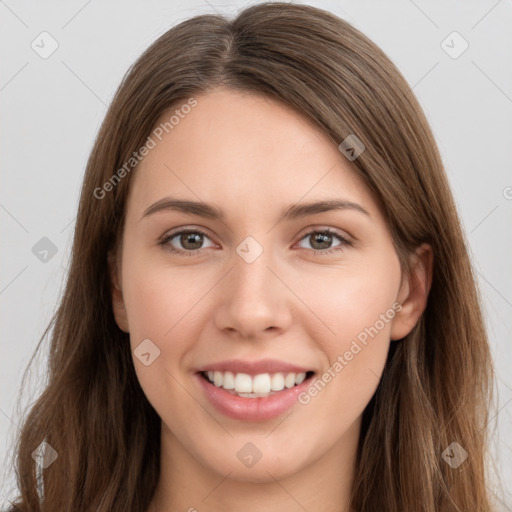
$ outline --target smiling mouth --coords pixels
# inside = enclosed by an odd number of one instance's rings
[[[224,372],[220,371],[199,371],[200,376],[211,384],[224,390],[234,395],[245,398],[264,398],[299,385],[312,378],[315,372],[311,371],[303,373],[295,373],[291,372],[283,373],[265,373],[254,375],[253,376],[245,373],[236,373],[228,371]]]

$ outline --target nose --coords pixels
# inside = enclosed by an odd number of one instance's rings
[[[286,285],[286,279],[279,275],[277,267],[272,259],[270,250],[264,250],[254,260],[246,253],[242,252],[234,254],[233,261],[233,267],[222,283],[223,287],[215,313],[215,321],[217,328],[231,335],[254,340],[259,338],[278,335],[288,329],[292,321],[292,306],[291,302],[293,294]],[[253,245],[249,251],[256,250]]]

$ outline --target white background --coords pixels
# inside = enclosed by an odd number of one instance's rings
[[[1,259],[0,286],[1,317],[0,400],[0,453],[2,465],[0,504],[5,506],[7,496],[12,497],[13,473],[9,458],[21,413],[16,409],[22,374],[56,306],[67,267],[79,191],[88,154],[108,105],[126,70],[149,44],[175,24],[194,15],[217,12],[230,15],[253,2],[176,1],[22,1],[8,0],[0,2],[1,187],[0,192]],[[512,198],[512,3],[506,0],[454,1],[401,0],[391,1],[347,0],[300,2],[326,9],[350,22],[381,47],[406,77],[427,114],[441,151],[462,219],[480,284],[497,374],[496,432],[492,439],[492,456],[502,480],[501,499],[512,507],[512,353],[511,349],[512,305],[511,267],[512,239],[511,221]],[[37,358],[21,402],[23,407],[33,401],[44,380],[45,351]],[[42,59],[30,46],[42,31],[48,31],[60,46],[48,59]],[[455,30],[470,44],[462,55],[454,60],[443,49],[440,43]],[[44,264],[31,251],[40,238],[47,237],[57,246],[57,254]]]

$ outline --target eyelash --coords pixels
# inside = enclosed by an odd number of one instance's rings
[[[186,251],[171,247],[168,242],[179,235],[187,233],[188,234],[199,234],[209,238],[207,234],[200,230],[196,229],[181,229],[181,230],[173,232],[163,238],[158,244],[168,251],[172,253],[191,257],[200,256],[203,251],[201,249]],[[353,242],[347,238],[343,236],[337,231],[330,228],[318,230],[313,230],[305,234],[300,240],[302,240],[314,234],[326,234],[334,235],[341,242],[340,245],[327,249],[320,250],[316,249],[311,250],[316,254],[329,254],[338,251],[344,250],[345,246],[353,247]]]

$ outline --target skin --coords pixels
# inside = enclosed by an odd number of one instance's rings
[[[363,410],[376,390],[391,342],[409,333],[425,308],[432,262],[431,248],[423,246],[411,256],[412,276],[404,278],[389,230],[374,198],[335,144],[303,115],[274,100],[221,88],[196,96],[198,105],[146,156],[137,169],[129,196],[121,248],[112,260],[112,294],[116,323],[130,335],[132,351],[147,337],[160,349],[160,355],[148,367],[133,357],[141,387],[162,420],[161,475],[149,511],[187,510],[230,511],[347,511]],[[352,341],[397,302],[403,307],[353,359],[306,405],[296,403],[289,412],[269,421],[247,423],[224,416],[211,405],[193,375],[200,365],[235,358],[254,360],[269,357],[309,367],[320,375],[350,348]],[[211,203],[225,212],[224,222],[167,209],[142,218],[147,208],[169,194],[175,197]],[[351,209],[324,212],[293,220],[279,221],[281,211],[289,205],[339,197],[362,206],[370,215]],[[172,253],[157,243],[174,228],[199,229],[207,234],[196,243],[176,235],[166,246],[200,254],[194,257]],[[254,238],[264,250],[250,265],[235,250],[248,235]],[[241,463],[236,454],[249,441],[261,451],[262,458],[250,468]],[[334,236],[324,244],[310,232],[327,228],[337,230],[354,243],[349,246]],[[322,255],[320,248],[341,249]]]

